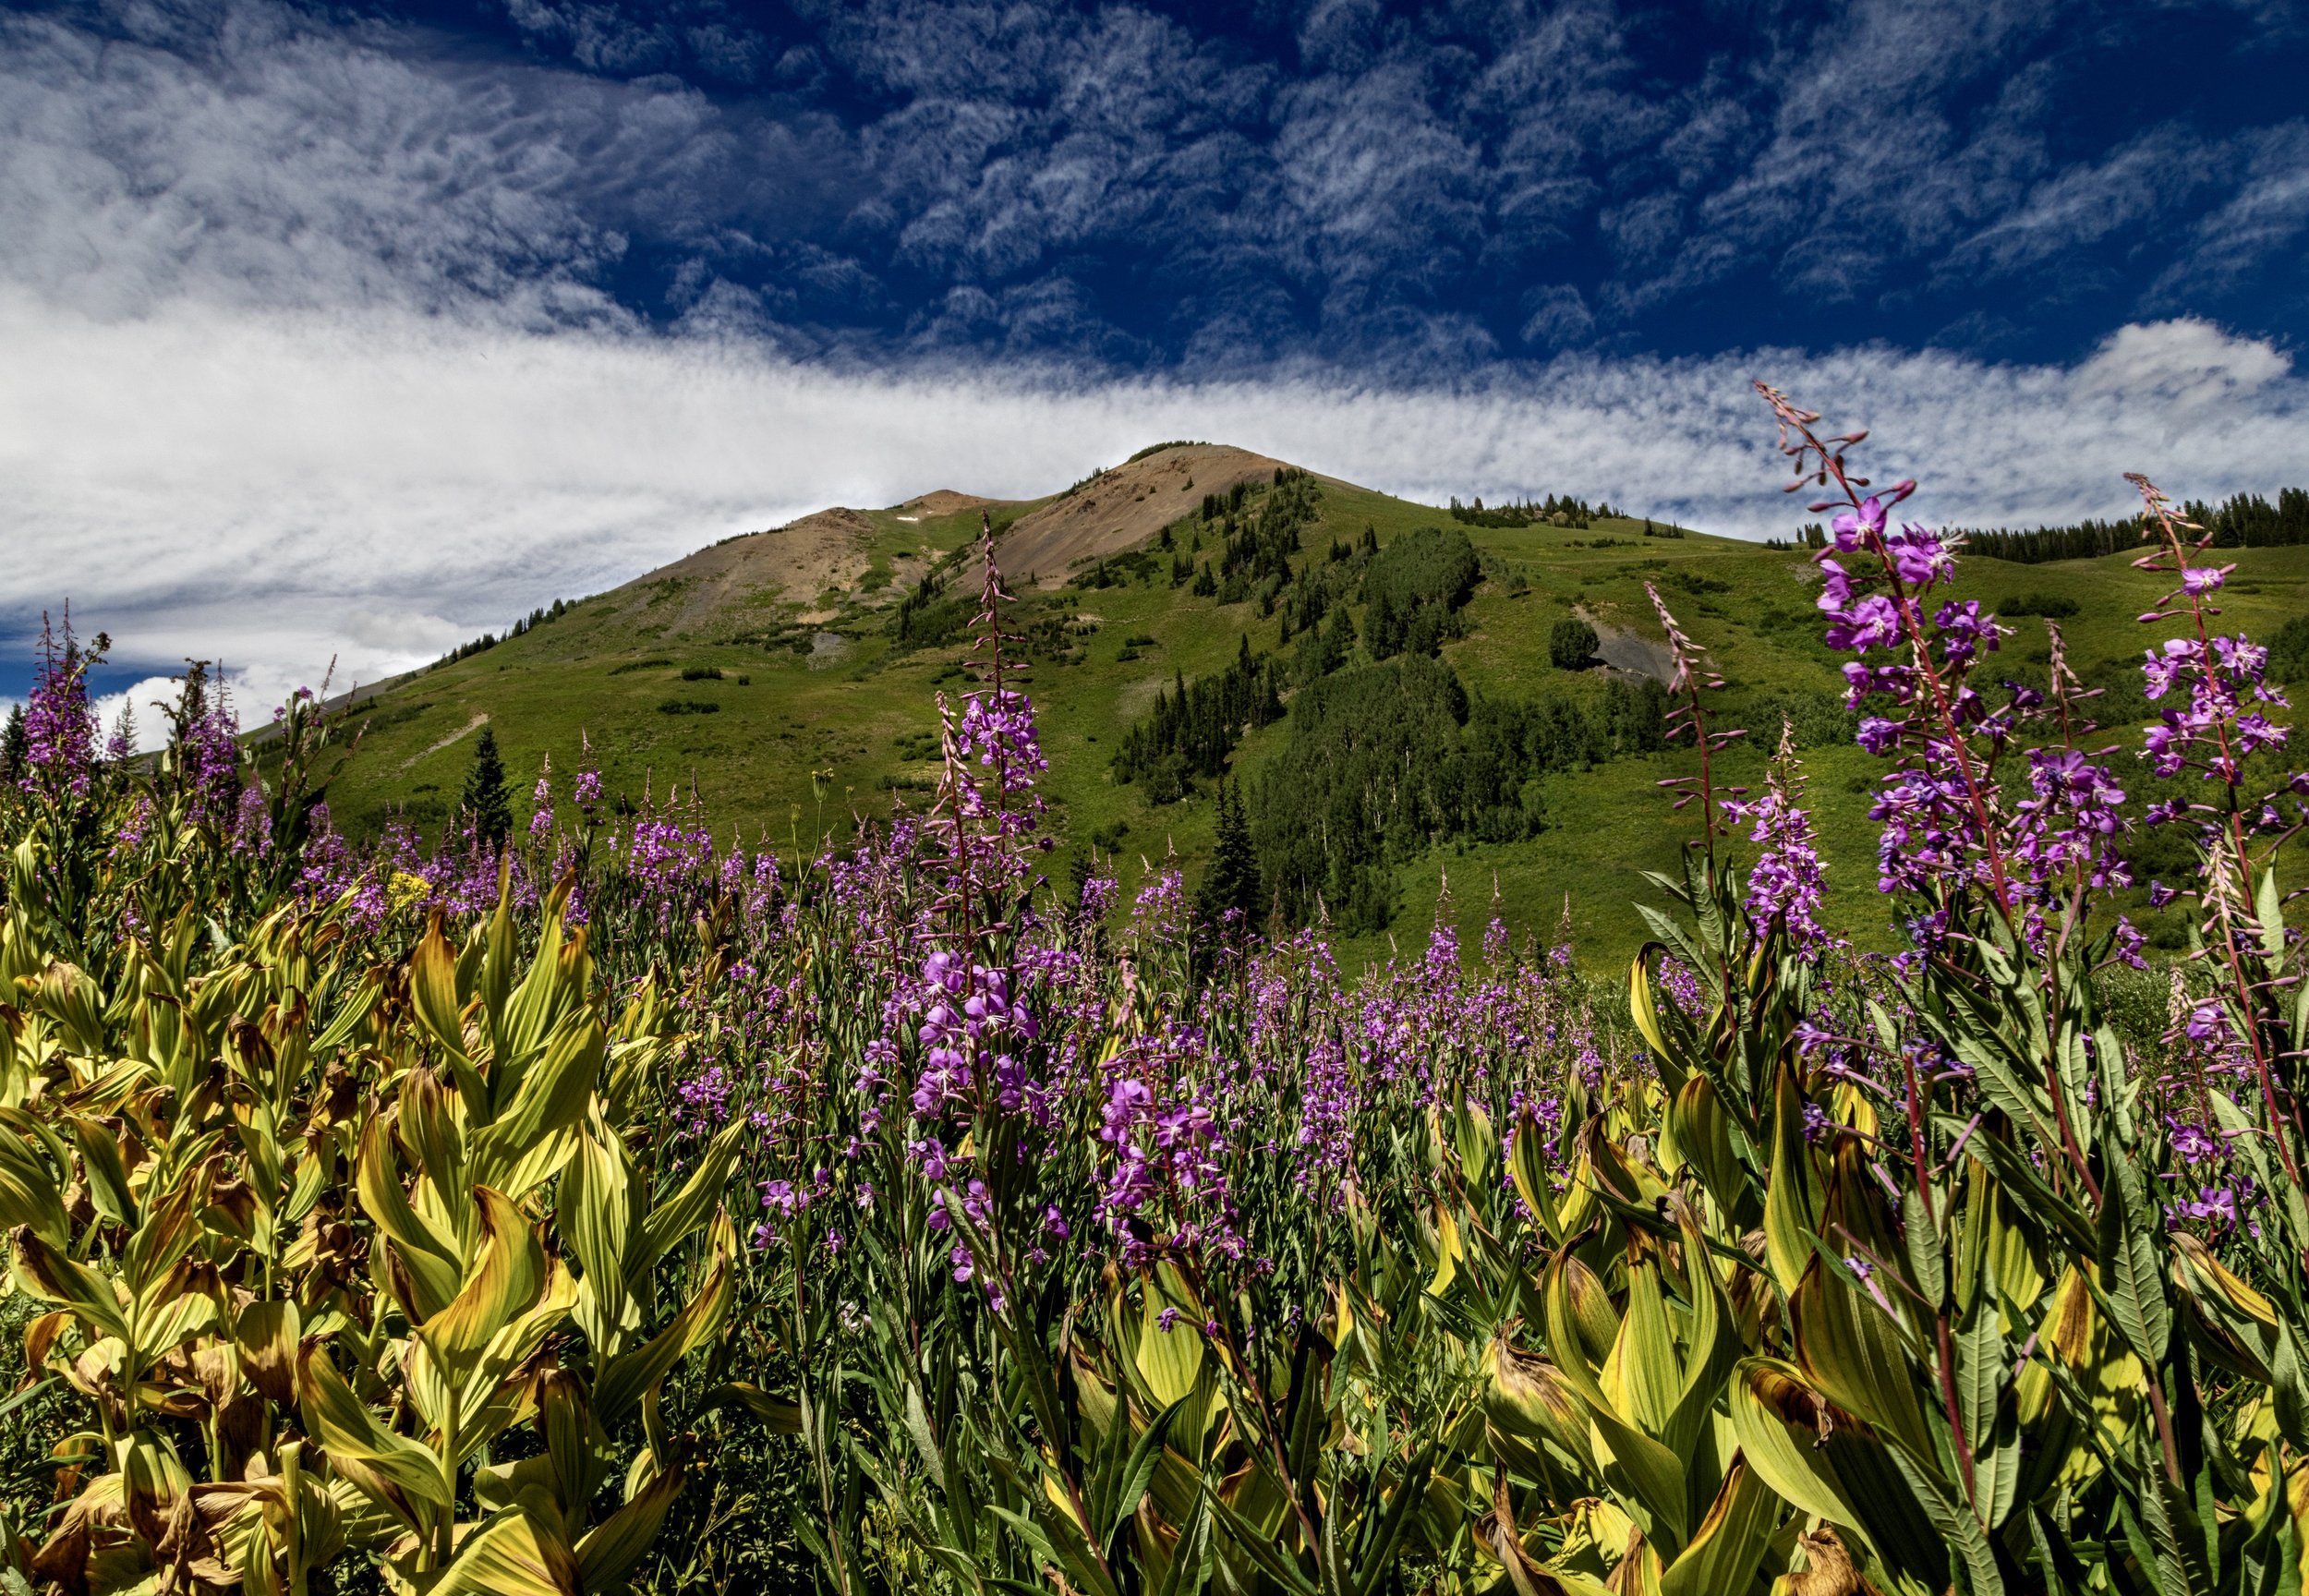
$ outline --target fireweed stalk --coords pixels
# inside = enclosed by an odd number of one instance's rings
[[[1824,577],[1819,606],[1828,619],[1825,642],[1859,657],[1843,667],[1848,707],[1864,711],[1856,739],[1868,752],[1893,761],[1869,815],[1882,825],[1879,852],[1880,891],[1916,893],[1926,908],[1909,926],[1916,944],[1910,961],[1934,959],[1968,891],[1986,887],[1991,909],[2016,940],[2026,936],[2025,906],[1994,771],[2023,719],[2042,708],[2040,696],[2015,688],[2006,705],[1994,710],[1968,678],[1983,655],[2000,647],[2001,630],[1977,600],[1944,599],[1926,621],[1930,591],[1952,579],[1956,551],[1948,538],[1917,525],[1888,528],[1889,512],[1916,490],[1914,479],[1904,479],[1880,494],[1847,466],[1847,453],[1867,439],[1866,429],[1825,438],[1814,429],[1820,418],[1759,381],[1755,386],[1780,424],[1779,449],[1796,467],[1786,492],[1809,484],[1832,487],[1839,497],[1812,503],[1814,513],[1833,510],[1830,545],[1814,557]],[[2061,1076],[2048,1046],[2041,1068],[2070,1168],[2097,1198],[2097,1185],[2078,1140]],[[2059,854],[2039,851],[2026,865],[2039,886],[2061,873]],[[1912,1133],[1920,1138],[1925,1102],[1917,1094],[1913,1067],[1904,1058]],[[2115,789],[2096,771],[2084,781],[2093,798]],[[1919,1139],[1915,1156],[1919,1184],[1926,1166]],[[1848,571],[1838,556],[1858,556],[1865,564]],[[1880,650],[1904,662],[1873,663]],[[2057,987],[2048,995],[2056,1015],[2061,998]]]
[[[1993,710],[1968,679],[1983,655],[1999,647],[2001,629],[1977,600],[1946,599],[1925,619],[1931,590],[1952,580],[1956,550],[1946,538],[1917,525],[1889,527],[1889,513],[1916,490],[1910,478],[1878,495],[1846,463],[1866,430],[1823,438],[1814,428],[1820,418],[1759,381],[1755,386],[1780,423],[1779,449],[1796,467],[1788,492],[1812,482],[1839,495],[1810,505],[1814,513],[1833,510],[1830,545],[1818,554],[1828,646],[1858,656],[1844,667],[1848,707],[1867,710],[1886,700],[1884,711],[1864,714],[1857,736],[1862,747],[1893,761],[1870,816],[1880,822],[1880,889],[1916,893],[1931,907],[1913,926],[1917,974],[1947,956],[1948,939],[1963,923],[1966,890],[1985,886],[1992,911],[2015,938],[2024,936],[2022,890],[1995,782],[1995,764],[2033,704],[2018,690],[2004,707]],[[1946,1288],[1935,1282],[1928,1299],[1933,1321],[1933,1370],[1967,1499],[1977,1495],[1975,1449],[1985,1438],[1968,1433],[1959,1387],[1952,1307]],[[1933,1089],[1919,1074],[1915,1048],[1899,1050],[1915,1204],[1924,1225],[1937,1233],[1943,1224],[1928,1143]],[[2100,1193],[2075,1131],[2052,1046],[2044,1048],[2043,1074],[2070,1166],[2097,1202]],[[2039,883],[2055,877],[2061,862],[2040,853],[2033,864]],[[1876,664],[1869,657],[1880,650],[1904,662]],[[1858,557],[1854,570],[1838,557]]]
[[[2284,1050],[2285,1021],[2279,997],[2297,980],[2271,968],[2263,938],[2286,937],[2284,927],[2247,900],[2255,868],[2273,882],[2276,852],[2303,827],[2309,772],[2294,773],[2264,792],[2251,792],[2246,762],[2255,755],[2283,749],[2290,728],[2269,722],[2263,707],[2290,707],[2282,694],[2266,682],[2267,649],[2241,635],[2216,635],[2211,623],[2221,612],[2212,601],[2235,566],[2194,564],[2191,555],[2210,547],[2211,536],[2184,518],[2147,477],[2128,475],[2144,502],[2143,538],[2158,545],[2134,566],[2172,577],[2176,585],[2139,621],[2145,624],[2185,617],[2188,633],[2146,652],[2144,694],[2153,703],[2185,691],[2186,706],[2163,708],[2145,735],[2141,756],[2164,779],[2194,773],[2217,786],[2214,801],[2170,799],[2151,807],[2150,825],[2194,821],[2206,870],[2194,894],[2203,907],[2203,956],[2218,963],[2229,988],[2223,1028],[2249,1055],[2286,1177],[2298,1187],[2303,1176],[2293,1146],[2295,1136],[2309,1137],[2296,1082],[2278,1080],[2273,1055]]]

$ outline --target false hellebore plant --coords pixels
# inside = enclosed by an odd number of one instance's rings
[[[29,1567],[59,1591],[247,1590],[302,1594],[344,1554],[365,1554],[394,1591],[554,1596],[621,1589],[684,1483],[684,1456],[659,1409],[665,1377],[719,1326],[736,1241],[719,1206],[734,1139],[724,1136],[679,1179],[638,1167],[628,1143],[643,1080],[666,1066],[672,1009],[648,986],[612,1014],[579,932],[562,925],[566,885],[543,905],[530,956],[521,958],[508,901],[453,946],[438,917],[405,961],[370,964],[335,907],[279,909],[218,958],[208,924],[188,913],[127,950],[106,988],[51,950],[35,918],[40,837],[18,842],[0,952],[0,1202],[16,1288],[40,1305],[24,1334],[27,1360],[85,1398],[89,1427],[59,1446],[60,1481],[77,1480]],[[502,1452],[514,1427],[535,1428],[545,1445]],[[679,1249],[693,1262],[670,1275],[659,1263]]]

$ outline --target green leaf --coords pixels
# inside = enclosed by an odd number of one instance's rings
[[[2106,1175],[2099,1220],[2098,1249],[2099,1276],[2112,1322],[2132,1350],[2154,1372],[2163,1365],[2171,1326],[2156,1238],[2164,1229],[2157,1208],[2146,1193],[2141,1164],[2110,1140],[2104,1140]]]
[[[613,1429],[630,1409],[678,1363],[719,1329],[731,1297],[729,1251],[718,1247],[715,1261],[703,1287],[666,1328],[637,1350],[610,1359],[600,1376],[596,1393],[596,1409],[605,1429]],[[717,1223],[718,1232],[728,1228],[725,1217]]]
[[[1157,1415],[1136,1442],[1125,1464],[1121,1476],[1122,1487],[1106,1533],[1109,1540],[1133,1514],[1152,1481],[1171,1425],[1192,1395],[1178,1398]]]
[[[407,1305],[414,1318],[428,1319],[454,1299],[462,1284],[463,1272],[454,1246],[417,1214],[403,1189],[387,1148],[391,1130],[384,1118],[372,1118],[364,1129],[355,1168],[356,1188],[363,1210],[389,1239],[412,1288],[412,1300]]]
[[[519,1197],[554,1173],[560,1158],[531,1156],[550,1146],[557,1133],[573,1130],[583,1117],[606,1056],[607,1035],[598,1021],[584,1013],[571,1016],[548,1042],[543,1055],[524,1072],[518,1088],[492,1123],[474,1131],[471,1181],[479,1185],[499,1185]],[[564,1157],[570,1149],[556,1149]]]
[[[12,1232],[12,1263],[16,1280],[34,1298],[69,1309],[95,1336],[111,1336],[131,1346],[134,1338],[118,1299],[106,1277],[47,1244],[27,1226]]]
[[[1945,1485],[1899,1448],[1888,1453],[1919,1506],[1956,1555],[1966,1574],[1971,1596],[2003,1596],[2004,1587],[1993,1552],[1981,1525],[1969,1507],[1955,1498]]]
[[[1845,1266],[1816,1256],[1789,1303],[1797,1362],[1813,1384],[1838,1406],[1858,1414],[1928,1466],[1938,1457],[1916,1390],[1916,1373],[1899,1337],[1883,1312],[1846,1277]]]
[[[653,1204],[643,1221],[640,1256],[628,1269],[650,1267],[682,1239],[698,1231],[721,1197],[723,1188],[737,1161],[739,1144],[749,1127],[742,1118],[727,1127],[713,1139],[683,1186],[671,1196]]]
[[[585,1590],[575,1556],[557,1529],[544,1525],[519,1508],[492,1517],[463,1541],[453,1560],[429,1588],[426,1596],[580,1596]]]
[[[68,1121],[72,1137],[79,1155],[91,1199],[98,1211],[115,1223],[134,1227],[139,1221],[139,1206],[131,1191],[127,1169],[115,1134],[97,1120],[82,1116],[70,1116]]]
[[[1835,1424],[1835,1409],[1807,1384],[1796,1367],[1773,1358],[1749,1357],[1736,1364],[1730,1388],[1730,1421],[1741,1452],[1758,1477],[1803,1512],[1847,1529],[1859,1530],[1863,1520],[1823,1445],[1822,1423]]]
[[[1166,1303],[1150,1275],[1143,1289],[1141,1330],[1135,1361],[1156,1400],[1173,1406],[1193,1391],[1205,1353],[1199,1320],[1190,1316],[1181,1303]],[[1161,1314],[1167,1307],[1179,1308],[1180,1312],[1168,1330],[1162,1328]]]
[[[1379,1520],[1366,1546],[1360,1550],[1357,1561],[1362,1572],[1352,1583],[1355,1596],[1374,1596],[1396,1569],[1397,1553],[1412,1513],[1424,1502],[1439,1444],[1431,1437],[1397,1482],[1384,1516]],[[1326,1517],[1326,1533],[1338,1519],[1336,1512]]]
[[[450,1302],[423,1322],[424,1336],[453,1382],[463,1382],[498,1331],[536,1304],[547,1286],[547,1263],[539,1239],[525,1215],[508,1197],[483,1185],[473,1189],[480,1227],[477,1265]]]
[[[802,1409],[796,1402],[774,1396],[747,1382],[729,1382],[718,1390],[715,1396],[735,1401],[747,1414],[762,1423],[774,1433],[798,1435],[803,1434]]]
[[[453,1497],[435,1454],[419,1443],[385,1428],[331,1366],[324,1348],[313,1344],[304,1348],[298,1363],[299,1410],[309,1431],[327,1451],[332,1467],[416,1530],[424,1528],[409,1513],[408,1497],[447,1511]]]
[[[410,962],[410,991],[412,1011],[422,1028],[458,1070],[460,1085],[471,1070],[464,1035],[456,961],[441,934],[441,916],[437,911]]]
[[[71,1228],[60,1201],[63,1185],[56,1173],[17,1132],[16,1112],[0,1108],[0,1229],[26,1226],[54,1248],[68,1249]],[[5,1033],[0,1031],[0,1046],[6,1046]]]
[[[1324,1592],[1291,1561],[1284,1557],[1268,1535],[1238,1513],[1205,1484],[1205,1497],[1230,1541],[1275,1582],[1295,1596],[1324,1596]]]
[[[613,1590],[648,1550],[683,1483],[684,1472],[678,1468],[659,1472],[638,1494],[582,1537],[574,1549],[582,1590],[587,1592]]]
[[[1615,1409],[1602,1389],[1582,1342],[1580,1298],[1573,1272],[1591,1282],[1593,1277],[1564,1249],[1550,1263],[1542,1282],[1550,1346],[1562,1373],[1587,1405],[1591,1422],[1610,1458],[1599,1457],[1607,1480],[1622,1486],[1645,1522],[1646,1533],[1656,1542],[1680,1547],[1688,1530],[1685,1459],[1644,1433]]]

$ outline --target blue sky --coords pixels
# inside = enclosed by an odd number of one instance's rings
[[[1416,496],[1571,490],[1754,534],[1783,518],[1745,378],[1773,376],[1878,432],[1944,520],[2027,520],[2117,509],[2127,467],[2201,493],[2309,479],[2309,415],[2295,351],[2309,317],[2309,12],[2298,5],[1893,4],[1810,6],[646,4],[548,0],[300,7],[269,0],[138,0],[0,9],[0,332],[19,355],[0,376],[0,461],[31,559],[0,571],[0,632],[16,635],[64,594],[115,634],[130,674],[187,652],[236,654],[268,693],[336,652],[357,674],[404,665],[536,601],[620,578],[711,538],[834,501],[888,502],[933,486],[1037,492],[1157,436],[1221,436]]]

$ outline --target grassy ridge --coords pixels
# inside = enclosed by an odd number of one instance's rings
[[[697,787],[719,829],[804,845],[844,818],[925,802],[934,769],[935,693],[961,689],[961,644],[900,648],[889,622],[913,573],[966,547],[978,521],[975,509],[917,520],[871,511],[864,577],[845,592],[762,593],[682,623],[688,578],[657,572],[491,650],[396,683],[373,701],[368,732],[332,795],[339,822],[357,833],[401,813],[433,834],[453,806],[479,715],[490,718],[513,780],[526,792],[548,755],[565,781],[588,738],[610,793]],[[1730,683],[1723,712],[1755,726],[1758,748],[1731,756],[1725,780],[1754,784],[1784,711],[1834,719],[1838,680],[1812,605],[1818,584],[1806,555],[1700,534],[1647,539],[1639,521],[1599,521],[1587,529],[1467,527],[1486,572],[1445,658],[1472,690],[1512,696],[1578,683],[1548,663],[1548,631],[1577,608],[1607,635],[1656,642],[1662,634],[1641,586],[1654,580],[1690,634],[1712,650]],[[1082,856],[1100,838],[1134,886],[1140,864],[1175,853],[1192,879],[1213,840],[1210,793],[1160,806],[1109,775],[1118,737],[1173,678],[1221,671],[1247,635],[1254,651],[1277,647],[1280,620],[1172,585],[1167,550],[1118,585],[1030,595],[1020,620],[1038,639],[1031,685],[1040,706],[1060,861]],[[1470,939],[1488,917],[1494,882],[1509,925],[1550,934],[1566,907],[1584,955],[1619,960],[1641,937],[1626,889],[1635,870],[1667,868],[1698,816],[1672,816],[1653,783],[1689,762],[1681,753],[1633,757],[1544,779],[1547,829],[1524,842],[1438,848],[1399,871],[1396,936],[1421,936],[1447,877],[1455,922]],[[2001,609],[2045,598],[2078,606],[2062,626],[2073,669],[2119,691],[2134,681],[2146,630],[2133,621],[2160,591],[2122,556],[2025,566],[1969,557],[1958,592]],[[1832,741],[1805,753],[1834,888],[1833,914],[1863,942],[1882,940],[1866,789],[1876,762]],[[2262,638],[2309,606],[2309,548],[2238,549],[2226,621]],[[1301,560],[1372,528],[1382,544],[1415,527],[1453,525],[1442,510],[1328,481]],[[2013,620],[2007,669],[2042,673],[2047,653],[2041,621]],[[1234,768],[1252,778],[1288,733],[1288,720],[1245,740]],[[1345,946],[1348,957],[1385,957],[1386,937]],[[961,569],[948,592],[967,596],[975,574]],[[998,507],[1005,520],[1034,508],[1034,502]],[[1203,556],[1216,552],[1215,529],[1203,529]]]

